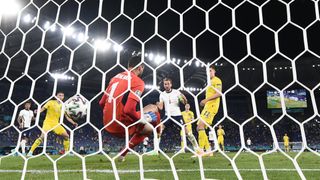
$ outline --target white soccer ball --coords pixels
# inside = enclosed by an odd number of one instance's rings
[[[88,102],[83,96],[79,95],[74,95],[76,96],[71,97],[64,103],[65,105],[65,111],[69,117],[70,117],[75,120],[82,118],[85,116],[86,116],[87,112]]]

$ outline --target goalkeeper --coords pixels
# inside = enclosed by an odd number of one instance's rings
[[[132,148],[144,141],[144,138],[150,135],[153,131],[153,127],[145,123],[148,122],[154,126],[156,126],[160,121],[160,115],[158,112],[157,106],[153,105],[150,105],[144,108],[144,113],[141,113],[141,111],[137,111],[137,106],[140,101],[140,97],[144,90],[144,81],[139,77],[142,75],[144,68],[144,64],[141,64],[141,56],[133,56],[129,61],[128,66],[128,70],[131,72],[125,71],[120,73],[115,76],[111,79],[107,88],[104,94],[99,103],[100,106],[103,110],[103,123],[105,126],[105,130],[111,134],[118,137],[126,137],[126,132],[124,126],[128,127],[128,135],[132,137],[129,142],[129,148]],[[128,149],[121,154],[119,161],[123,161]],[[135,123],[141,119],[143,120],[138,123]],[[130,91],[127,92],[128,88]],[[113,120],[116,119],[117,121]]]

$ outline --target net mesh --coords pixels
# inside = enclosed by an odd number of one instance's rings
[[[64,91],[68,97],[78,94],[83,95],[90,103],[86,120],[78,122],[79,126],[75,128],[61,117],[60,122],[67,130],[70,136],[70,152],[81,159],[82,179],[88,179],[88,173],[93,171],[86,168],[88,158],[100,153],[110,161],[115,179],[120,179],[116,161],[119,154],[110,155],[109,151],[119,152],[115,147],[128,146],[129,137],[118,139],[107,134],[102,124],[102,117],[98,114],[98,101],[106,88],[110,79],[119,72],[124,71],[129,57],[136,54],[141,54],[145,69],[142,79],[146,82],[145,91],[141,98],[140,107],[156,102],[162,87],[161,80],[170,75],[174,80],[174,88],[181,90],[191,103],[197,119],[192,122],[194,130],[201,111],[200,104],[210,80],[207,74],[211,64],[215,65],[218,77],[222,78],[223,88],[219,113],[215,118],[213,127],[208,128],[214,132],[219,124],[224,124],[226,135],[225,139],[231,139],[228,151],[236,151],[235,156],[230,156],[215,144],[213,152],[219,152],[230,163],[237,179],[243,179],[236,161],[243,151],[248,151],[258,158],[263,179],[269,179],[264,157],[278,151],[291,161],[301,180],[306,178],[297,160],[304,151],[308,151],[318,156],[319,140],[314,138],[318,135],[319,67],[319,10],[318,1],[281,1],[271,0],[233,1],[223,0],[206,2],[193,0],[184,2],[147,0],[143,1],[81,0],[54,0],[50,1],[32,0],[22,0],[9,2],[0,1],[3,5],[0,12],[0,31],[1,63],[0,74],[2,118],[0,133],[3,138],[14,139],[12,142],[2,141],[0,146],[11,146],[14,150],[1,158],[2,160],[17,153],[24,161],[21,178],[25,180],[28,168],[28,161],[43,155],[49,159],[53,166],[53,175],[56,180],[59,176],[58,162],[71,153],[54,158],[50,155],[55,147],[62,148],[61,139],[56,139],[56,135],[46,134],[42,151],[34,157],[28,158],[19,152],[21,137],[27,130],[22,131],[18,128],[16,117],[26,101],[30,100],[36,105],[38,110],[59,91]],[[155,129],[151,141],[151,149],[159,150],[168,161],[174,179],[179,179],[179,170],[174,160],[184,150],[180,147],[180,130],[185,131],[182,125],[176,123],[164,130],[160,144],[157,139]],[[294,156],[284,152],[282,136],[285,132],[294,137]],[[35,122],[31,127],[33,136],[29,140],[33,142],[40,133],[43,116],[38,113]],[[130,151],[138,158],[140,179],[145,179],[144,159],[149,157],[134,150]],[[210,169],[204,167],[203,158],[198,156],[198,169],[201,179],[209,178],[206,174]],[[290,92],[304,90],[298,100],[288,98]],[[259,147],[248,145],[247,138],[252,137],[252,145],[263,142],[261,149],[266,152],[258,153]],[[87,143],[90,148],[85,156],[80,153],[84,145],[80,141]],[[291,104],[302,108],[288,108],[291,100],[301,104]],[[279,97],[274,104],[266,98]],[[193,149],[185,143],[184,147],[194,153]],[[184,142],[187,142],[186,136],[182,136]],[[273,95],[267,97],[267,91]],[[163,122],[172,120],[168,117]],[[260,137],[256,142],[255,137]]]

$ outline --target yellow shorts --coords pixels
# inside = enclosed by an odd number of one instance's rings
[[[52,129],[52,130],[55,134],[60,135],[64,133],[65,132],[66,132],[65,128],[59,124],[57,123],[48,123],[44,122],[43,125],[42,130],[46,132]]]
[[[214,109],[213,105],[205,105],[205,106],[201,113],[201,116],[200,116],[202,120],[206,122],[207,124],[212,125],[213,120],[217,112]],[[199,124],[199,121],[198,122]]]
[[[223,145],[224,143],[224,137],[218,137],[218,144],[219,144]]]
[[[185,127],[185,133],[189,132],[190,133],[191,132],[192,134],[192,125],[191,124],[187,124],[183,127]],[[182,129],[180,132],[181,137],[183,134],[182,133]]]
[[[284,146],[289,146],[289,142],[284,142]]]

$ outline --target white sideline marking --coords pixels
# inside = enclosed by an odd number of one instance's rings
[[[27,170],[27,173],[34,173],[38,174],[49,173],[55,172],[52,170]],[[113,170],[97,170],[89,169],[85,171],[87,172],[96,173],[114,173]],[[144,172],[170,172],[173,170],[169,169],[152,169],[148,170],[144,170]],[[20,173],[23,171],[21,170],[6,170],[0,169],[0,173]],[[201,170],[199,169],[178,169],[175,171],[180,172],[195,172]],[[140,170],[118,170],[118,173],[136,173],[140,172]],[[292,172],[297,170],[295,169],[265,169],[268,171],[285,171]],[[232,169],[204,169],[204,171],[235,171]],[[58,170],[59,173],[82,172],[82,170]],[[239,169],[239,171],[261,171],[261,169]],[[320,169],[300,169],[303,171],[319,171],[320,173]]]

